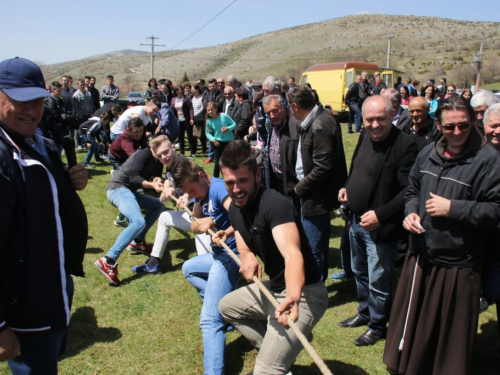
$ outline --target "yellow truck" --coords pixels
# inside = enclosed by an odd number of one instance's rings
[[[404,73],[389,69],[382,69],[373,63],[353,61],[343,62],[317,64],[313,65],[306,69],[301,75],[300,84],[309,83],[313,89],[317,91],[321,103],[325,106],[330,106],[335,114],[341,117],[346,117],[342,115],[347,115],[348,111],[344,109],[344,97],[347,92],[350,85],[355,80],[355,76],[363,71],[367,71],[369,81],[373,79],[373,76],[376,71],[380,71],[384,81],[388,87],[393,87],[397,75]]]

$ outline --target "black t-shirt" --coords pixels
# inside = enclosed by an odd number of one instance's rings
[[[286,288],[284,275],[285,271],[285,262],[273,238],[272,229],[277,226],[286,223],[295,222],[299,231],[300,239],[300,248],[304,261],[305,284],[309,285],[320,281],[321,277],[305,234],[298,214],[290,201],[285,197],[274,190],[270,189],[265,190],[261,188],[253,202],[246,209],[241,209],[232,203],[229,210],[229,219],[234,229],[239,232],[244,241],[251,251],[263,260],[265,273],[270,276],[271,288],[274,292],[281,292]]]

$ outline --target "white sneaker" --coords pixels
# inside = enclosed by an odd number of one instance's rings
[[[80,152],[82,152],[83,149],[81,145],[78,145],[77,147],[77,151]]]

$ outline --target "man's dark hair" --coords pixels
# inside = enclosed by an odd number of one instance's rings
[[[144,126],[144,124],[142,120],[138,117],[134,117],[130,119],[128,126],[130,128],[139,128]]]
[[[66,77],[70,80],[73,80],[73,77],[69,75]]]
[[[107,78],[105,79],[110,79],[108,78],[114,79],[114,76],[112,75],[107,75]]]
[[[56,81],[53,81],[51,84],[51,88],[52,90],[56,88],[62,88],[62,84]]]
[[[221,169],[226,168],[233,170],[237,169],[246,165],[250,171],[255,175],[258,167],[256,157],[257,156],[255,152],[251,147],[249,143],[243,140],[236,140],[229,143],[224,150],[219,161],[219,165]]]
[[[204,172],[203,168],[197,164],[187,159],[183,158],[179,158],[172,168],[172,174],[176,188],[182,189],[185,183],[198,182],[199,180],[199,172]]]
[[[248,91],[246,89],[242,88],[235,90],[235,94],[242,98],[243,100],[247,100],[249,98]]]
[[[153,102],[158,108],[161,108],[162,103],[161,102],[158,97],[152,97],[149,102]]]
[[[112,110],[117,111],[115,112],[122,113],[123,111],[123,109],[121,105],[119,104],[114,104],[111,109]]]
[[[217,80],[214,78],[210,78],[212,79],[209,79],[208,83],[217,83]]]
[[[111,119],[111,117],[109,113],[107,112],[103,112],[100,116],[101,121],[107,121],[105,120],[110,121]]]
[[[311,89],[305,86],[298,86],[288,93],[287,96],[290,107],[294,102],[301,108],[306,110],[311,109],[316,105],[316,100],[313,93]]]
[[[439,119],[439,122],[442,123],[442,115],[443,111],[466,110],[469,116],[469,121],[474,121],[475,117],[473,108],[464,97],[454,95],[446,99],[442,103],[438,108],[436,112],[436,118]]]
[[[92,79],[96,80],[96,77],[94,76],[90,76],[90,79]]]

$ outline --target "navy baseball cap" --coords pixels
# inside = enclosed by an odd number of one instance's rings
[[[15,100],[20,102],[24,102],[49,96],[51,95],[46,89],[43,75],[39,67],[33,62],[24,58],[14,57],[16,58],[4,60],[0,64],[0,88],[6,95]]]

